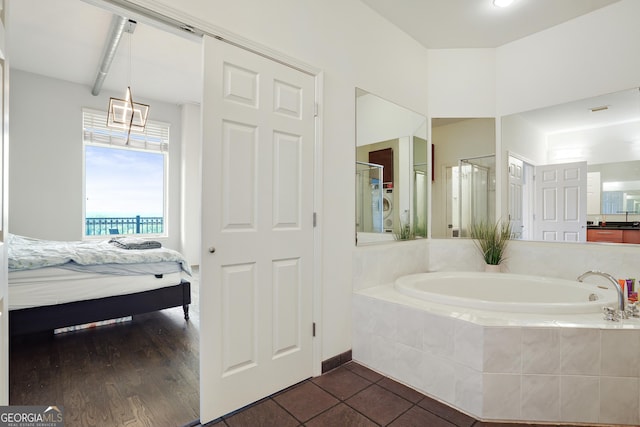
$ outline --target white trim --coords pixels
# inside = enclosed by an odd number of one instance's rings
[[[316,335],[313,341],[313,372],[314,376],[318,376],[322,374],[322,360],[323,318],[322,314],[323,288],[323,277],[322,270],[323,260],[322,256],[323,244],[323,224],[325,217],[323,210],[323,184],[322,175],[324,162],[323,161],[323,112],[324,74],[320,71],[315,77],[316,88],[315,99],[317,109],[315,118],[316,130],[315,134],[314,175],[314,211],[318,216],[317,224],[314,230],[314,262],[313,293],[313,321],[316,325]]]

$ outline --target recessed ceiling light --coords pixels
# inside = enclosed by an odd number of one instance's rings
[[[493,0],[493,2],[494,6],[503,8],[508,6],[512,4],[513,2],[513,0]]]

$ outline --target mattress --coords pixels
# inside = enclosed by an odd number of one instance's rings
[[[139,292],[179,284],[184,273],[179,272],[167,273],[160,275],[143,275],[139,274],[128,276],[76,271],[58,267],[48,267],[32,270],[9,271],[9,298],[10,310],[78,301]]]

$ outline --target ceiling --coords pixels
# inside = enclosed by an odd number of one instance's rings
[[[637,87],[626,90],[548,107],[517,114],[545,134],[553,134],[583,130],[595,129],[628,123],[638,123],[640,116],[640,92]],[[633,137],[636,141],[639,135],[636,125]]]
[[[455,48],[494,48],[557,25],[611,4],[620,0],[516,0],[507,8],[496,8],[490,0],[360,0],[365,4],[426,47],[432,49]]]
[[[94,84],[111,27],[113,12],[79,0],[18,0],[10,3],[7,31],[7,44],[11,67],[30,72],[85,85],[90,89]],[[199,103],[201,95],[201,44],[196,40],[138,22],[132,35],[124,34],[103,86],[103,90],[112,90],[124,94],[127,85],[131,84],[134,100],[142,98],[159,100],[177,104],[188,103]]]
[[[495,47],[550,27],[610,4],[618,0],[516,0],[509,9],[496,9],[489,0],[360,0],[427,47],[433,49],[459,47]],[[20,0],[10,2],[7,41],[12,68],[18,69],[82,84],[91,88],[94,83],[112,20],[112,11],[96,6],[101,0]],[[140,19],[132,37],[125,35],[104,83],[104,89],[123,92],[128,84],[132,86],[134,99],[142,98],[160,100],[172,103],[199,103],[201,90],[201,46],[197,40],[145,24]]]

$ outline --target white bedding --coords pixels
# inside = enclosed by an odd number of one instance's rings
[[[86,242],[76,241],[71,242],[42,240],[9,234],[8,242],[9,274],[9,310],[65,303],[145,291],[179,284],[184,273],[190,276],[191,270],[185,258],[178,252],[166,248],[148,249],[123,249],[113,245],[107,240]]]
[[[48,267],[39,269],[9,272],[9,296],[10,310],[39,306],[50,305],[82,300],[92,299],[144,291],[174,285],[180,283],[182,272],[163,274],[161,279],[151,275],[120,276],[107,274],[78,272],[56,267]]]
[[[165,262],[177,262],[187,274],[191,273],[189,265],[179,252],[167,248],[147,249],[124,249],[110,244],[109,240],[89,241],[56,241],[44,240],[9,234],[8,245],[9,271],[34,269],[46,267],[63,266],[70,263],[80,266],[85,266],[111,264],[135,264]]]

